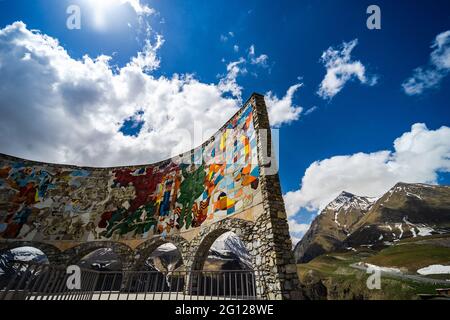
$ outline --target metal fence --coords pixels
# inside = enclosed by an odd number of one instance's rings
[[[67,284],[71,277],[66,268],[47,265],[34,265],[19,263],[15,263],[7,271],[0,276],[0,300],[240,300],[257,299],[256,289],[255,272],[251,270],[227,271],[177,271],[164,273],[156,271],[100,271],[81,269],[80,276],[80,288],[70,290]]]

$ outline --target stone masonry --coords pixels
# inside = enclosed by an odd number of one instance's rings
[[[11,239],[0,239],[0,254],[5,251],[16,247],[31,246],[38,248],[46,254],[51,264],[62,265],[76,264],[86,255],[100,248],[111,248],[120,257],[124,270],[141,270],[148,256],[157,248],[164,243],[172,243],[177,247],[181,254],[186,270],[202,270],[210,247],[217,238],[226,232],[231,231],[240,237],[251,257],[253,267],[256,273],[256,284],[258,297],[265,299],[302,299],[295,260],[292,249],[292,244],[289,232],[286,213],[278,174],[275,156],[272,152],[271,132],[268,114],[263,96],[254,93],[244,106],[253,105],[253,124],[257,134],[258,162],[260,169],[260,185],[262,196],[262,201],[245,211],[210,224],[206,224],[187,232],[166,236],[153,236],[147,239],[95,241],[23,241]],[[191,279],[186,279],[187,285]]]

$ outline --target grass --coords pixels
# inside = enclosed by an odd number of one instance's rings
[[[429,242],[423,243],[423,240],[442,240],[442,237],[434,237],[427,239],[423,237],[415,241],[411,240],[398,242],[395,246],[384,249],[378,252],[368,249],[362,249],[357,252],[330,253],[317,257],[308,263],[297,265],[299,277],[302,283],[308,285],[321,281],[327,288],[327,299],[349,299],[404,300],[419,299],[418,294],[434,294],[436,289],[443,286],[422,283],[385,276],[381,278],[381,290],[369,290],[365,284],[369,275],[364,272],[350,267],[351,264],[362,261],[380,266],[404,268],[413,273],[418,269],[433,264],[450,264],[450,248],[438,244],[434,245]]]
[[[400,245],[396,245],[382,250],[377,254],[365,259],[365,262],[380,266],[402,268],[408,270],[409,273],[416,273],[417,270],[435,264],[450,264],[450,247],[436,246],[428,244],[421,244],[407,243]]]

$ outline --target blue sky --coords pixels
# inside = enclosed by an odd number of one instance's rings
[[[448,169],[449,146],[445,142],[447,132],[438,131],[441,127],[450,125],[450,77],[446,68],[436,69],[441,75],[437,84],[419,94],[407,94],[402,85],[413,76],[417,67],[430,68],[431,47],[437,36],[450,29],[450,1],[445,1],[302,1],[180,1],[139,1],[153,10],[152,14],[139,16],[128,3],[107,14],[105,29],[96,28],[90,19],[93,10],[85,0],[57,1],[2,0],[0,4],[0,29],[16,21],[23,21],[29,30],[36,29],[57,40],[72,59],[79,60],[88,55],[93,58],[100,55],[112,56],[110,65],[122,69],[137,53],[142,51],[146,39],[150,39],[154,46],[158,34],[165,42],[154,51],[159,63],[149,72],[155,79],[190,74],[200,83],[217,85],[227,73],[227,65],[242,58],[246,60],[240,67],[236,80],[241,89],[242,100],[246,100],[252,92],[269,93],[281,99],[290,87],[301,83],[302,87],[297,89],[289,106],[303,108],[297,120],[280,123],[280,176],[284,193],[292,191],[288,206],[292,206],[292,227],[301,235],[299,224],[307,225],[324,202],[334,197],[340,188],[376,196],[398,177],[415,182],[427,182],[450,184]],[[341,156],[351,156],[360,153],[368,155],[382,151],[394,152],[394,140],[411,131],[424,135],[432,133],[431,141],[436,142],[435,148],[424,138],[428,147],[443,151],[435,157],[437,163],[422,175],[395,174],[375,188],[360,188],[360,183],[331,175],[324,178],[342,180],[342,184],[333,185],[324,198],[318,199],[311,190],[299,186],[306,171],[314,162]],[[327,71],[320,57],[330,47],[340,51],[344,42],[348,43],[356,39],[357,43],[351,53],[351,61],[359,61],[364,67],[367,82],[363,83],[353,76],[333,98],[322,98],[317,91]],[[134,136],[145,126],[141,106],[137,105],[122,116],[123,122],[117,124],[123,133]],[[82,30],[66,29],[66,9],[69,4],[79,4],[82,10]],[[382,30],[369,30],[366,26],[366,8],[375,3],[381,8]],[[33,157],[33,149],[16,151],[2,143],[0,152],[15,153],[19,156]],[[250,62],[263,54],[267,57],[262,64]],[[426,123],[426,128],[412,130],[412,125]],[[62,161],[77,162],[77,157],[65,156]],[[430,163],[435,161],[422,157],[416,163]],[[223,92],[223,97],[236,98],[229,92]],[[443,47],[444,57],[450,44],[446,42]],[[226,118],[235,110],[230,107],[229,112],[221,115]],[[44,160],[45,156],[36,153],[35,159]],[[437,178],[430,177],[430,172],[436,173]],[[61,159],[50,155],[48,160]],[[250,53],[252,45],[255,53]],[[131,131],[124,130],[128,125]]]

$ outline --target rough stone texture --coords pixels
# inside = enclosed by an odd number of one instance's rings
[[[258,149],[259,162],[261,169],[261,186],[263,197],[263,203],[265,212],[256,222],[256,230],[266,229],[261,238],[261,246],[258,251],[266,261],[259,269],[265,274],[269,274],[265,280],[267,285],[266,292],[271,299],[300,299],[302,298],[298,276],[296,270],[292,266],[296,264],[292,248],[292,242],[289,233],[289,229],[286,217],[286,212],[281,190],[277,167],[276,158],[272,153],[272,142],[269,118],[263,95],[253,94],[251,100],[255,108],[255,127],[258,132]],[[266,130],[266,139],[264,139],[263,130]]]
[[[271,135],[268,115],[263,96],[254,93],[243,108],[253,105],[253,124],[257,133],[258,164],[260,168],[259,182],[262,195],[262,200],[247,210],[251,221],[232,215],[221,220],[200,226],[196,235],[186,240],[182,232],[177,235],[161,236],[156,235],[149,239],[108,241],[89,241],[78,243],[63,241],[32,242],[4,240],[0,241],[0,252],[16,247],[27,246],[33,246],[44,252],[51,263],[63,265],[76,264],[86,255],[100,248],[110,248],[120,257],[124,270],[140,270],[148,257],[156,248],[165,243],[173,243],[180,251],[186,270],[202,270],[210,247],[217,238],[224,233],[230,231],[239,236],[249,253],[256,273],[256,284],[258,297],[268,299],[302,299],[296,268],[281,189],[275,159],[271,157]],[[190,285],[191,279],[186,279],[186,287]]]

